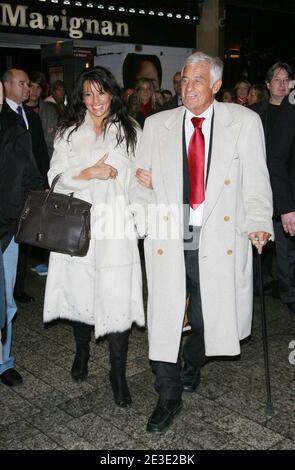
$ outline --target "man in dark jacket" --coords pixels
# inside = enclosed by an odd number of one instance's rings
[[[28,108],[23,103],[27,101],[29,97],[29,90],[30,82],[28,76],[23,70],[17,69],[10,69],[3,74],[3,81],[5,96],[5,100],[2,111],[3,117],[3,121],[14,122],[19,124],[29,131],[31,138],[32,152],[39,171],[43,178],[43,183],[44,187],[48,187],[47,174],[49,167],[49,156],[43,132],[42,125],[39,115]],[[34,298],[26,293],[24,289],[25,278],[27,270],[28,251],[29,247],[21,243],[19,250],[19,255],[14,297],[18,302],[28,303],[34,301]]]
[[[281,110],[276,122],[271,141],[268,165],[273,192],[275,221],[274,224],[279,283],[281,299],[283,303],[287,304],[290,312],[295,314],[295,204],[295,105],[287,96],[281,104]]]
[[[173,84],[175,92],[175,94],[168,102],[164,104],[163,109],[163,110],[167,110],[177,108],[177,107],[182,105],[181,90],[181,72],[179,71],[174,74],[173,79]]]
[[[15,282],[18,256],[18,246],[14,241],[14,236],[20,214],[28,192],[32,189],[38,189],[42,188],[43,183],[32,153],[32,146],[30,133],[19,120],[19,116],[13,112],[4,114],[1,110],[0,117],[0,239],[3,256],[5,295],[6,310],[5,327],[6,332],[5,337],[0,344],[1,351],[0,370],[0,379],[6,386],[15,386],[22,383],[22,377],[14,368],[14,358],[10,356],[12,337],[12,321],[17,309],[14,301],[13,292]],[[2,83],[0,89],[0,110],[2,107]]]
[[[293,74],[290,66],[286,63],[278,62],[269,69],[266,76],[266,84],[270,94],[270,99],[256,104],[250,107],[260,115],[264,128],[266,144],[267,162],[272,186],[274,205],[274,222],[275,240],[280,296],[283,303],[287,304],[290,312],[295,313],[295,203],[295,104],[291,104],[289,100],[290,84]]]

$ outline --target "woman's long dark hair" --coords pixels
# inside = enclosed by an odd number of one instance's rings
[[[69,136],[80,127],[84,121],[86,113],[86,108],[83,99],[83,85],[85,81],[92,83],[100,90],[107,92],[111,95],[111,101],[109,114],[104,119],[104,134],[110,124],[116,124],[118,128],[117,139],[117,145],[123,142],[124,138],[126,139],[127,153],[134,152],[137,140],[136,123],[128,116],[127,109],[122,97],[122,92],[114,77],[110,71],[101,66],[97,66],[90,70],[87,69],[80,73],[76,80],[63,118],[57,133],[58,137],[63,137],[64,133],[71,127],[74,126]]]

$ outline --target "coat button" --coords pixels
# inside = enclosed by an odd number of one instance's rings
[[[227,253],[227,255],[231,256],[233,253],[233,251],[232,250],[228,250]]]
[[[163,220],[166,221],[170,220],[169,219],[169,216],[163,216]]]
[[[231,180],[225,180],[224,183],[227,187],[228,186],[231,184]]]
[[[230,217],[229,216],[225,216],[224,219],[225,222],[229,222],[230,221]]]
[[[164,251],[162,249],[158,249],[160,250],[157,250],[157,254],[159,255],[163,255]]]

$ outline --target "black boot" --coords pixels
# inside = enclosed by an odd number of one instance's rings
[[[128,387],[126,379],[126,364],[128,348],[128,344],[129,330],[121,333],[112,333],[108,335],[108,338],[110,350],[110,357],[111,369],[109,374],[115,402],[118,406],[122,407],[126,407],[131,405],[131,396]]]
[[[92,327],[88,325],[74,321],[73,325],[75,341],[76,341],[76,352],[74,360],[71,371],[71,375],[74,381],[82,381],[87,378],[88,372],[88,362],[90,354],[89,353],[90,349],[89,347],[89,343],[91,339],[91,333]]]

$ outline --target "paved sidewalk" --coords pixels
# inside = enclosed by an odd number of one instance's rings
[[[16,368],[23,376],[25,382],[21,386],[11,389],[0,383],[0,449],[91,449],[98,450],[129,449],[193,450],[206,449],[295,449],[295,364],[290,364],[289,357],[292,352],[288,345],[295,339],[295,315],[290,314],[280,301],[270,297],[266,298],[268,320],[270,359],[274,415],[270,418],[265,415],[265,386],[260,323],[259,303],[256,298],[253,333],[252,338],[243,345],[241,359],[212,361],[202,369],[202,381],[196,393],[184,395],[184,408],[167,434],[154,436],[148,435],[145,430],[148,417],[152,411],[157,399],[153,386],[153,378],[147,357],[147,331],[134,328],[131,336],[128,364],[128,380],[134,404],[130,409],[120,409],[113,402],[108,376],[108,351],[106,341],[92,341],[88,380],[80,384],[73,383],[70,373],[74,352],[72,330],[67,322],[58,322],[45,327],[42,322],[42,305],[46,278],[41,278],[33,273],[28,273],[28,292],[36,297],[37,303],[20,307],[14,329],[15,333],[13,351],[16,361]],[[292,356],[295,362],[295,344]]]

